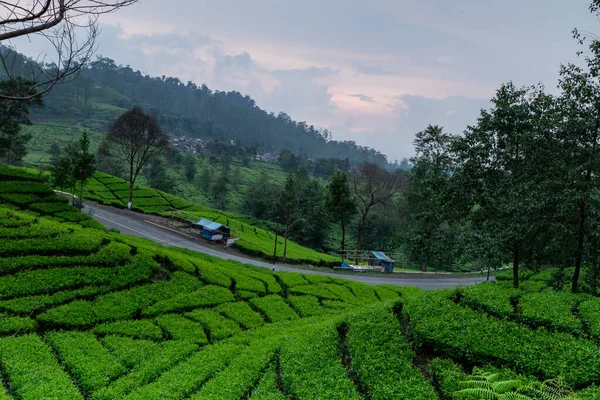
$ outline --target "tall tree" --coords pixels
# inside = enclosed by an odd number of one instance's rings
[[[42,106],[41,98],[37,97],[23,100],[15,99],[3,99],[0,96],[0,158],[4,158],[6,163],[10,165],[17,164],[21,162],[27,151],[26,146],[32,135],[22,132],[22,125],[31,125],[29,117],[31,106]],[[18,94],[32,83],[19,77],[14,79],[0,82],[0,92],[18,96]]]
[[[363,230],[367,221],[370,211],[376,206],[384,204],[394,197],[399,192],[404,180],[398,171],[391,173],[376,164],[370,163],[365,163],[353,171],[352,178],[352,187],[358,200],[358,208],[360,213],[360,217],[357,228],[357,255],[361,250],[362,238]]]
[[[524,255],[532,249],[543,230],[544,218],[549,203],[543,185],[545,170],[540,169],[540,159],[538,154],[545,146],[546,137],[539,134],[536,124],[538,120],[543,120],[544,110],[539,106],[547,98],[541,89],[532,87],[516,88],[511,82],[501,86],[492,100],[493,107],[488,110],[482,110],[476,126],[468,127],[462,139],[456,141],[457,160],[459,164],[455,178],[461,196],[465,198],[463,211],[469,213],[474,229],[484,235],[491,235],[503,253],[509,253],[513,266],[513,285],[516,289],[519,284],[519,268]]]
[[[95,171],[95,156],[89,152],[89,140],[87,132],[85,129],[78,143],[78,149],[75,161],[73,165],[73,180],[79,184],[79,204],[81,207],[83,200],[83,189],[86,183],[93,175]]]
[[[184,163],[184,173],[185,177],[188,182],[193,182],[195,178],[196,174],[196,161],[194,156],[190,154],[187,154],[184,158],[183,165]]]
[[[129,187],[129,197],[128,208],[131,208],[133,201],[133,191],[135,182],[139,174],[146,163],[153,158],[166,151],[169,147],[170,142],[169,137],[163,132],[155,118],[151,115],[144,112],[142,108],[138,106],[134,106],[131,110],[124,113],[113,122],[109,128],[109,133],[105,139],[108,143],[110,147],[114,148],[114,156],[119,159],[124,161],[128,167]]]
[[[423,271],[427,270],[428,264],[433,263],[439,267],[439,260],[444,259],[449,252],[446,244],[450,241],[440,236],[453,235],[445,210],[449,198],[448,194],[451,176],[453,172],[453,157],[451,151],[453,139],[451,135],[444,133],[442,127],[429,125],[425,130],[417,133],[414,141],[415,151],[415,156],[410,160],[413,166],[409,174],[408,187],[406,195],[410,224],[405,236],[412,258],[419,261]]]
[[[284,239],[283,262],[286,262],[287,248],[287,241],[292,230],[298,222],[298,193],[297,189],[298,183],[294,174],[290,173],[287,177],[279,199],[279,215],[285,227]]]
[[[356,200],[352,194],[346,173],[339,170],[334,171],[327,187],[326,198],[325,202],[327,210],[332,220],[340,225],[342,231],[341,244],[341,250],[345,250],[346,229],[357,211],[357,207]]]

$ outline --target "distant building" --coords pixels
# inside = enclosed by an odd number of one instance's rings
[[[370,251],[369,264],[371,266],[378,266],[383,268],[385,272],[393,272],[395,261],[391,259],[384,253],[380,251]]]
[[[222,224],[203,218],[200,219],[200,220],[192,224],[198,227],[203,238],[213,241],[220,241],[229,239],[231,235],[230,232],[230,228]]]

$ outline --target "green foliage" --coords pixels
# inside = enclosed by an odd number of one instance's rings
[[[348,317],[347,324],[338,329],[347,329],[346,337],[341,339],[348,341],[341,346],[347,346],[347,351],[351,359],[349,374],[356,381],[360,382],[360,391],[372,400],[381,399],[432,400],[437,399],[435,392],[430,384],[412,363],[414,354],[410,346],[402,337],[399,327],[398,321],[389,308],[384,308],[380,306],[372,306],[356,312]],[[376,371],[386,371],[381,373]]]
[[[250,299],[250,303],[260,310],[267,318],[269,322],[276,322],[288,320],[293,320],[298,318],[298,316],[293,310],[280,296],[274,295]]]
[[[121,364],[111,355],[108,352],[92,334],[79,332],[66,332],[62,333],[48,333],[45,338],[52,346],[58,354],[63,363],[68,367],[70,371],[76,378],[84,393],[88,395],[106,385],[112,380],[125,372],[126,368]]]
[[[259,314],[252,310],[248,304],[244,302],[238,302],[234,303],[228,303],[222,304],[216,307],[215,310],[236,322],[246,329],[252,329],[264,325],[265,322]]]
[[[461,389],[453,392],[453,399],[487,399],[510,400],[534,400],[538,399],[549,400],[574,400],[572,389],[560,379],[550,380],[540,383],[527,383],[517,379],[504,379],[499,373],[489,372],[474,367],[473,373],[468,380],[460,382]]]
[[[171,338],[175,340],[183,340],[202,345],[208,344],[208,340],[202,327],[202,326],[187,319],[181,316],[172,314],[158,316],[156,320],[159,325],[167,334]]]
[[[134,320],[132,321],[121,321],[110,323],[99,324],[93,328],[92,332],[98,335],[118,335],[130,337],[138,339],[144,339],[159,340],[163,339],[163,334],[160,328],[152,323],[148,320]]]
[[[13,392],[23,400],[36,400],[44,398],[71,400],[83,399],[67,373],[62,369],[51,351],[37,335],[32,334],[23,336],[3,339],[0,343],[0,360],[10,382]]]
[[[208,333],[211,342],[221,340],[241,332],[240,327],[233,321],[224,317],[217,312],[207,309],[199,309],[185,314],[186,317],[201,324]]]

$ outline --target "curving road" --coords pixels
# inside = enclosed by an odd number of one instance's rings
[[[125,234],[146,238],[167,246],[181,247],[205,253],[219,258],[233,260],[248,264],[272,269],[276,271],[284,271],[338,277],[374,285],[381,284],[388,284],[400,286],[414,286],[429,290],[455,287],[463,285],[470,285],[485,281],[485,275],[462,275],[440,274],[429,274],[422,276],[415,274],[394,274],[394,276],[376,276],[358,273],[354,274],[319,271],[299,268],[283,264],[273,264],[251,258],[225,252],[215,245],[210,245],[182,234],[162,227],[146,220],[147,216],[134,212],[101,205],[89,201],[85,202],[84,211],[108,228],[114,228]]]

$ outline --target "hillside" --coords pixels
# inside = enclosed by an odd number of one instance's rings
[[[297,121],[283,112],[276,114],[261,109],[254,100],[237,92],[214,91],[203,85],[190,82],[185,84],[175,77],[151,77],[108,58],[100,58],[81,70],[76,79],[57,86],[44,99],[45,107],[34,110],[33,118],[35,122],[53,123],[57,121],[70,120],[94,130],[103,131],[116,116],[138,104],[156,116],[163,128],[171,134],[208,139],[217,139],[225,141],[238,140],[263,152],[278,152],[285,149],[314,159],[331,157],[348,158],[354,165],[369,161],[384,165],[388,162],[386,156],[376,150],[348,141],[333,140],[331,133],[303,121]],[[34,61],[2,45],[0,51],[6,62],[14,65],[13,74],[28,77],[31,73],[28,64]]]
[[[137,185],[134,191],[134,200],[132,210],[140,212],[161,215],[170,209],[182,210],[189,215],[212,220],[229,226],[240,239],[234,243],[235,247],[250,255],[269,258],[273,257],[274,233],[270,232],[267,223],[239,214],[225,212],[196,204],[164,192],[147,187]],[[102,173],[97,172],[84,188],[84,198],[96,201],[102,204],[125,208],[129,197],[129,184],[125,180]],[[287,261],[293,263],[305,263],[319,265],[337,266],[341,262],[340,258],[321,253],[288,240]],[[284,241],[281,235],[278,239],[278,249],[277,256],[282,258]]]
[[[551,291],[546,285],[549,273],[529,277],[527,289],[513,290],[499,283],[452,290],[425,292],[409,288],[372,286],[314,275],[277,273],[174,248],[166,248],[145,240],[105,231],[86,216],[68,207],[41,179],[22,170],[0,169],[0,333],[0,365],[3,376],[0,399],[317,399],[448,399],[473,366],[503,369],[501,375],[527,382],[561,376],[578,391],[577,399],[595,399],[600,393],[593,385],[600,383],[600,300],[590,296]]]

